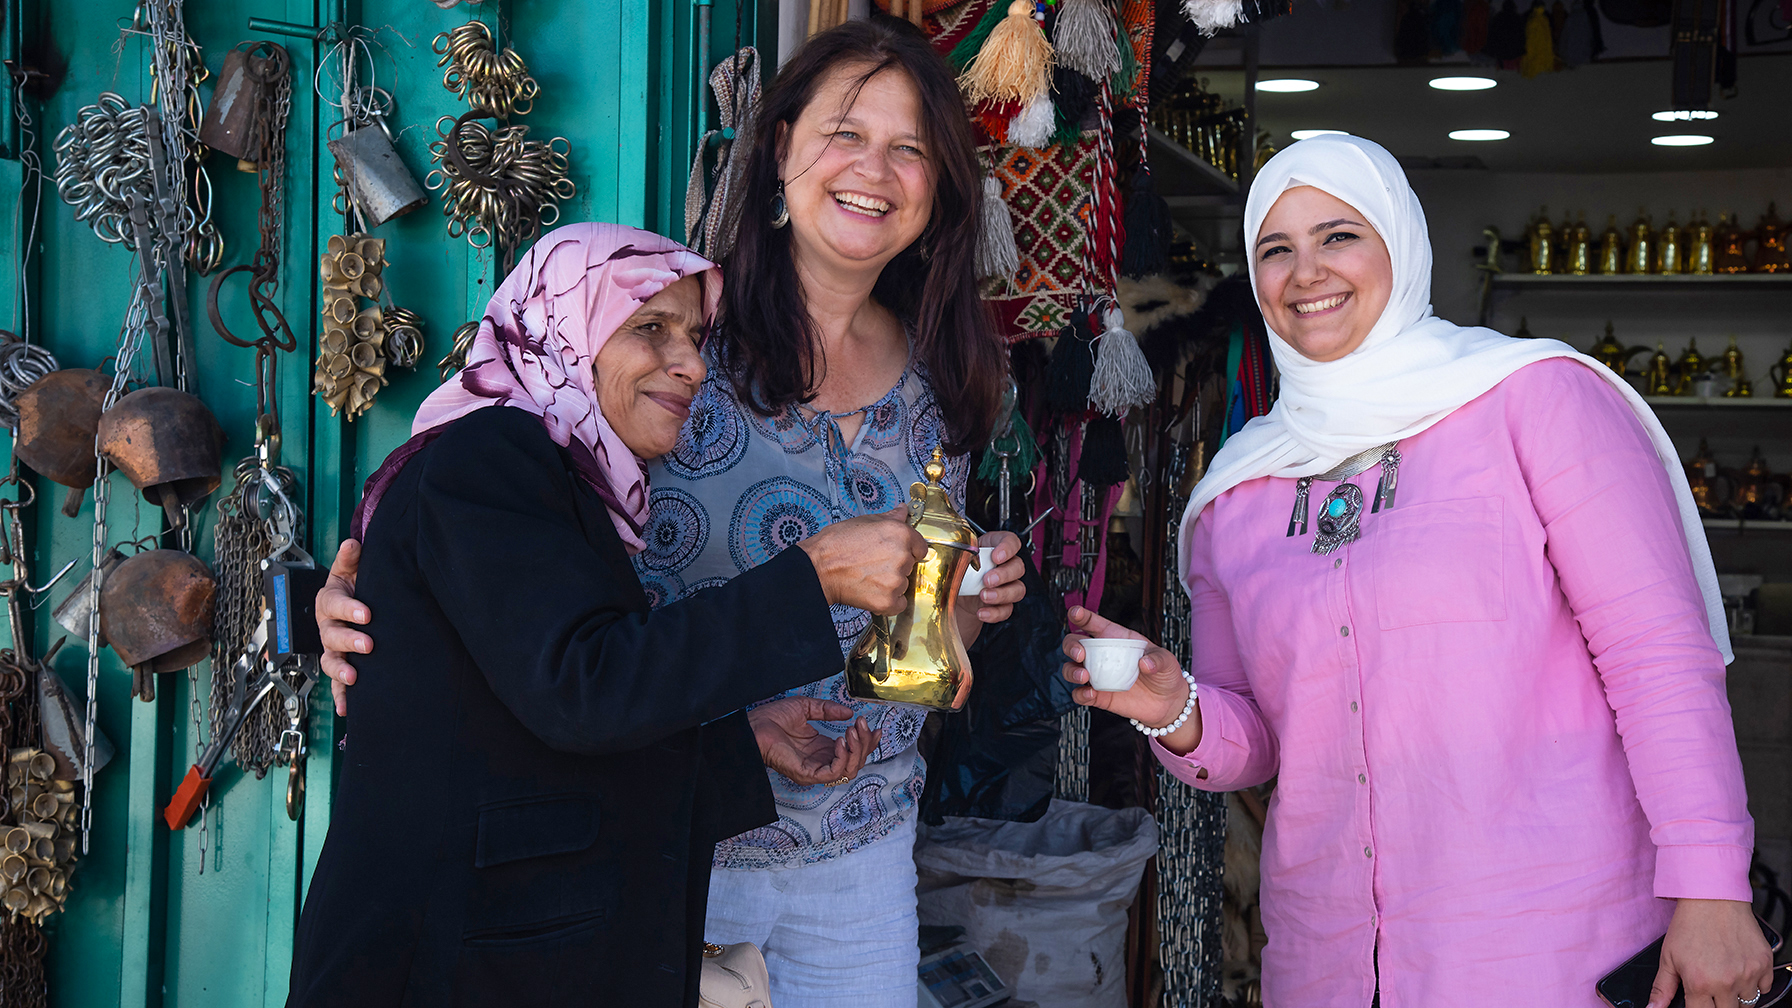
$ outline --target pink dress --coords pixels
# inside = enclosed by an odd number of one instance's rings
[[[1365,1008],[1379,983],[1383,1008],[1599,1006],[1594,983],[1666,930],[1676,897],[1746,900],[1753,837],[1718,650],[1711,639],[1665,471],[1630,408],[1606,382],[1574,359],[1553,359],[1528,365],[1427,431],[1403,442],[1396,507],[1362,517],[1362,537],[1327,557],[1311,553],[1313,535],[1286,538],[1296,481],[1263,477],[1232,488],[1205,509],[1189,541],[1193,653],[1204,739],[1185,759],[1153,745],[1172,774],[1198,788],[1226,792],[1278,777],[1263,844],[1264,994],[1269,1008]],[[1354,479],[1372,503],[1379,467]],[[1311,516],[1333,484],[1314,483]]]

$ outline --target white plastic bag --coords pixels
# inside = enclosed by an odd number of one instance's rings
[[[965,926],[968,940],[1013,989],[1015,1000],[1036,1002],[1041,1008],[1125,1008],[1127,911],[1140,886],[1143,868],[1159,846],[1156,822],[1143,808],[1116,810],[1053,799],[1045,816],[1033,823],[949,817],[943,826],[925,828],[916,848],[920,923]]]

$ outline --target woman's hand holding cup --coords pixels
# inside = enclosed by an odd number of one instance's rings
[[[1174,655],[1140,635],[1077,605],[1067,613],[1073,632],[1063,640],[1062,648],[1068,660],[1061,672],[1066,681],[1075,685],[1072,698],[1081,705],[1092,706],[1135,720],[1148,727],[1163,727],[1177,720],[1189,700],[1189,687]],[[1176,732],[1158,739],[1165,747],[1180,754],[1191,750],[1199,743],[1202,730],[1198,706]],[[1110,669],[1116,656],[1097,653],[1101,650],[1129,650],[1098,642],[1125,641],[1143,644],[1143,653],[1137,660],[1136,680],[1126,684],[1125,676],[1131,669]],[[1103,680],[1118,671],[1119,678]]]

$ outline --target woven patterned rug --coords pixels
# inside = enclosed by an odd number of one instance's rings
[[[1000,325],[1011,341],[1036,336],[1053,335],[1067,323],[1067,315],[1081,297],[1092,292],[1084,267],[1084,247],[1091,210],[1089,198],[1095,166],[1096,142],[1093,133],[1076,144],[1037,149],[1021,147],[984,148],[981,152],[1004,189],[1002,195],[1012,217],[1020,267],[1012,280],[985,280],[982,293],[996,311]]]

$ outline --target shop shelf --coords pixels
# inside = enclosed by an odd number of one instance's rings
[[[1666,289],[1686,289],[1743,288],[1747,289],[1792,288],[1792,273],[1703,275],[1693,274],[1654,275],[1650,274],[1586,275],[1540,275],[1525,273],[1507,272],[1493,275],[1494,287],[1543,289],[1576,287],[1593,288],[1619,287],[1629,289],[1655,288]]]
[[[1157,192],[1167,197],[1181,196],[1218,195],[1236,197],[1239,193],[1238,183],[1231,177],[1153,126],[1147,125],[1147,133],[1153,156],[1153,181]]]
[[[1656,396],[1645,396],[1645,401],[1657,409],[1661,408],[1768,409],[1778,409],[1792,407],[1792,398],[1780,398],[1769,396],[1736,397]]]
[[[1792,532],[1792,521],[1755,521],[1736,519],[1702,518],[1702,523],[1705,528],[1711,530]]]

